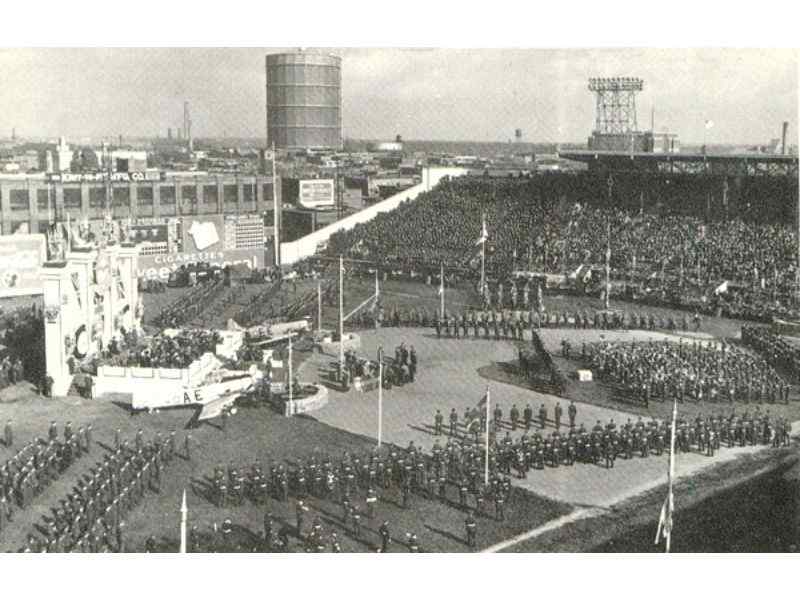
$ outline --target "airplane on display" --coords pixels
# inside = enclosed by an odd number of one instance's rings
[[[134,395],[132,402],[132,409],[153,412],[163,409],[181,407],[193,407],[197,410],[191,422],[198,422],[219,416],[223,410],[232,406],[238,398],[250,392],[262,375],[257,366],[253,364],[248,371],[223,369],[217,358],[208,353],[209,358],[199,372],[190,377],[188,384],[174,387],[170,394],[146,394]]]

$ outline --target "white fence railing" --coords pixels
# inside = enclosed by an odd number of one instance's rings
[[[395,195],[316,231],[295,241],[281,244],[280,249],[281,262],[282,266],[287,266],[315,254],[320,243],[326,242],[334,233],[351,229],[358,224],[367,222],[376,217],[379,213],[394,210],[403,202],[413,200],[421,193],[428,191],[434,187],[445,177],[457,177],[467,173],[467,169],[457,168],[425,168],[423,172],[422,182]]]

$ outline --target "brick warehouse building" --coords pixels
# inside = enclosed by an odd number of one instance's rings
[[[274,180],[272,176],[178,172],[149,172],[112,174],[110,183],[107,174],[41,174],[0,176],[0,227],[3,235],[26,230],[32,233],[45,232],[49,223],[68,219],[94,221],[103,219],[109,208],[113,218],[134,220],[185,216],[265,214],[267,224],[272,222]],[[280,182],[276,192],[280,203]],[[268,224],[266,234],[273,234]]]

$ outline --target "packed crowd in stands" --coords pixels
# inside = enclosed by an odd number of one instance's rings
[[[637,397],[647,406],[651,400],[700,402],[789,403],[790,386],[762,357],[727,344],[724,340],[720,343],[710,342],[677,343],[669,341],[583,343],[580,350],[580,360],[594,370],[602,381],[611,382],[626,393]],[[569,345],[564,344],[564,355],[570,358],[572,350]]]
[[[608,244],[611,252],[611,280],[628,284],[628,295],[642,301],[656,301],[739,317],[766,320],[771,316],[798,317],[791,305],[796,273],[796,245],[794,231],[790,225],[748,222],[738,219],[706,221],[692,215],[589,207],[542,194],[531,180],[498,180],[464,177],[440,184],[436,189],[350,230],[333,235],[326,252],[376,262],[382,269],[436,273],[442,263],[449,272],[470,272],[474,282],[480,277],[477,257],[482,215],[486,216],[488,234],[486,267],[489,280],[510,283],[511,274],[516,270],[567,274],[584,264],[597,266],[594,277],[601,277]]]

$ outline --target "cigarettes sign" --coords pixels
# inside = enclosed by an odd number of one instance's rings
[[[224,267],[230,265],[245,264],[254,269],[261,268],[265,265],[263,249],[241,250],[228,250],[204,252],[190,252],[153,255],[140,255],[138,261],[138,278],[168,280],[170,273],[178,270],[181,265],[190,265],[200,263],[208,263],[213,266]]]

